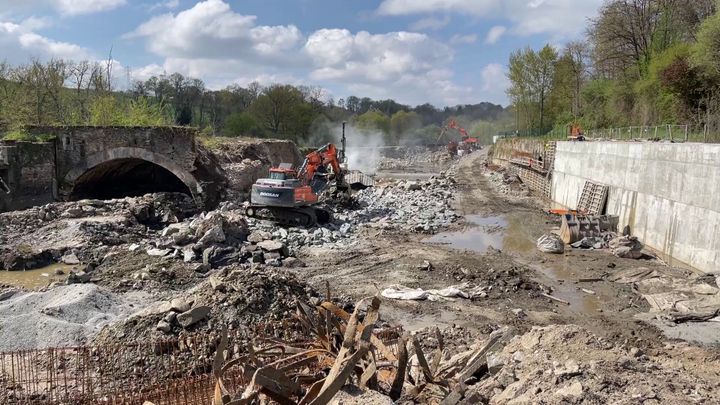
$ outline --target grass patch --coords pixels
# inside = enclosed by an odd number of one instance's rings
[[[54,140],[55,136],[48,134],[43,134],[35,135],[31,134],[26,131],[22,130],[13,130],[6,133],[1,139],[7,141],[13,141],[36,142],[48,142]]]

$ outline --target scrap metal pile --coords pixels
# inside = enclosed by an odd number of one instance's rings
[[[216,380],[214,401],[216,405],[265,403],[272,401],[284,404],[325,404],[338,395],[350,392],[361,393],[363,401],[373,398],[373,403],[390,403],[394,401],[416,403],[456,403],[463,399],[466,383],[476,382],[487,370],[487,354],[508,338],[508,330],[498,330],[491,335],[488,341],[469,350],[450,357],[444,346],[440,331],[435,329],[436,349],[428,354],[417,336],[410,336],[397,327],[377,328],[381,300],[375,297],[362,300],[351,314],[329,302],[324,302],[314,308],[302,303],[298,304],[297,319],[308,339],[290,343],[271,339],[248,347],[245,355],[225,362],[232,350],[228,346],[226,337],[222,339],[215,358],[213,370]]]

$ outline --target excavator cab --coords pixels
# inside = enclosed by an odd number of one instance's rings
[[[288,180],[297,178],[297,172],[290,163],[281,163],[278,167],[274,167],[270,169],[270,179],[275,180]]]

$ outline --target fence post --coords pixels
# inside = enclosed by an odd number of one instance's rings
[[[685,127],[685,142],[688,142],[689,138],[688,128],[688,124],[686,124]]]
[[[658,127],[656,124],[654,131],[654,138],[657,139],[658,131]]]
[[[673,139],[672,128],[670,124],[667,125],[667,126],[669,134],[670,140],[672,143]]]
[[[706,124],[705,122],[703,129],[703,141],[706,142],[707,142],[708,126],[707,122]]]

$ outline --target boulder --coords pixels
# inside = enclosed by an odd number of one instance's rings
[[[217,276],[210,276],[209,281],[213,290],[216,291],[222,292],[226,290],[226,287],[223,281]]]
[[[189,311],[192,306],[192,301],[189,301],[182,298],[176,298],[170,301],[170,309],[168,310],[183,313]]]
[[[210,307],[206,306],[198,306],[189,310],[178,315],[177,318],[178,323],[184,328],[186,329],[195,324],[207,318],[210,313]]]
[[[247,237],[247,241],[256,244],[272,238],[272,234],[268,232],[262,231],[254,231]]]
[[[239,261],[241,257],[240,251],[233,247],[211,247],[203,250],[203,263],[211,268],[226,266]]]
[[[68,265],[76,265],[80,264],[80,261],[77,256],[73,253],[68,253],[63,256],[62,255],[61,262]]]
[[[171,251],[171,249],[165,249],[154,248],[146,250],[148,251],[145,252],[150,256],[160,257],[168,255]]]
[[[156,327],[156,330],[160,331],[167,334],[171,332],[172,328],[170,324],[164,320],[160,320],[162,321],[159,321]]]
[[[266,251],[272,252],[276,252],[284,250],[285,246],[281,242],[272,240],[266,240],[257,244],[260,248]]]
[[[226,241],[226,237],[221,226],[217,224],[217,226],[212,227],[205,232],[199,240],[198,244],[204,247],[207,246],[218,243],[222,243]]]

